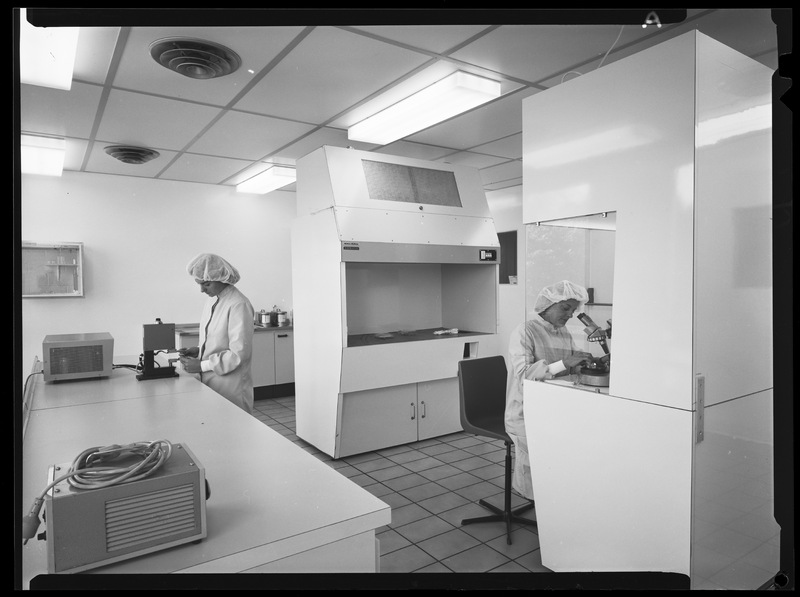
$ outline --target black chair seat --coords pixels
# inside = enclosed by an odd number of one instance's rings
[[[518,515],[533,508],[535,504],[531,502],[512,510],[511,505],[511,489],[512,467],[511,448],[513,443],[505,429],[505,412],[507,373],[504,357],[500,356],[482,358],[466,359],[459,362],[458,369],[461,423],[465,431],[504,442],[506,450],[505,465],[504,508],[499,508],[482,499],[478,503],[494,514],[486,516],[464,519],[460,523],[464,525],[485,522],[503,521],[506,525],[507,543],[511,544],[511,526],[514,522],[530,526],[537,527],[537,522]]]

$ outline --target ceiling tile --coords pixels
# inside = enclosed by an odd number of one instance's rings
[[[219,119],[194,143],[188,148],[191,152],[213,155],[222,155],[240,159],[257,160],[261,159],[301,136],[313,130],[313,125],[306,124],[235,111],[228,111]]]
[[[453,57],[533,83],[550,76],[555,72],[570,69],[575,65],[593,57],[601,57],[614,46],[619,45],[643,35],[641,27],[625,26],[619,41],[615,42],[622,27],[615,25],[596,25],[584,26],[562,25],[504,25],[452,54]]]
[[[116,87],[191,100],[225,107],[252,82],[255,76],[279,54],[283,49],[303,28],[297,27],[248,28],[244,27],[205,27],[201,28],[132,28],[113,83]],[[219,78],[198,80],[187,77],[163,67],[151,57],[150,46],[152,42],[173,37],[183,37],[213,42],[223,45],[238,54],[242,61],[241,67],[235,72]]]
[[[111,90],[101,124],[97,133],[98,138],[119,140],[120,144],[140,145],[157,149],[182,150],[206,126],[220,113],[220,109],[187,102],[118,90]]]
[[[335,28],[323,27],[315,29],[254,87],[250,93],[236,104],[234,108],[268,115],[278,115],[289,119],[322,124],[427,61],[428,56]]]
[[[252,164],[248,161],[184,153],[163,173],[158,178],[215,184],[226,184],[228,179]]]
[[[77,137],[86,139],[90,137],[102,91],[100,87],[81,83],[73,82],[72,89],[68,91],[24,84],[20,84],[20,131],[25,132],[33,132],[52,135]]]
[[[477,153],[514,159],[520,159],[522,156],[522,132],[482,145],[477,146],[471,149]]]
[[[443,54],[463,43],[474,36],[489,28],[485,25],[427,25],[401,26],[361,26],[354,28],[381,37],[438,54]]]
[[[508,161],[506,158],[465,151],[448,155],[440,160],[446,163],[467,166],[479,169],[495,166]]]

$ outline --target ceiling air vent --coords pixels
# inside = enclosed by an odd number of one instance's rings
[[[116,146],[109,146],[105,148],[105,152],[109,155],[122,162],[130,164],[143,164],[152,160],[161,155],[157,151],[146,148],[130,146],[118,145]]]
[[[210,79],[224,76],[233,73],[239,68],[241,61],[237,54],[224,46],[211,42],[196,39],[180,38],[168,38],[154,41],[150,47],[150,55],[164,67],[183,75],[195,79]]]

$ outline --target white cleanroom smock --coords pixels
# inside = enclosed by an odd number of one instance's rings
[[[233,285],[228,285],[215,297],[210,297],[204,306],[201,316],[199,342],[202,373],[195,375],[205,384],[227,399],[247,412],[252,413],[254,397],[251,369],[254,326],[254,310],[248,298]]]
[[[543,380],[570,373],[561,363],[561,359],[578,351],[572,336],[566,327],[556,327],[542,319],[532,319],[518,326],[511,334],[509,345],[509,370],[505,417],[505,427],[515,446],[515,458],[512,485],[517,492],[529,499],[534,500],[531,476],[529,455],[523,413],[523,380]]]

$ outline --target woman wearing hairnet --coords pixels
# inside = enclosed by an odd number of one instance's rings
[[[191,260],[186,269],[200,287],[200,291],[209,296],[201,315],[199,340],[200,346],[180,350],[181,362],[187,372],[195,374],[205,384],[227,399],[252,415],[254,397],[251,367],[254,321],[254,311],[249,299],[234,285],[241,279],[238,271],[219,255],[203,253]]]
[[[509,373],[505,417],[505,427],[515,446],[515,460],[512,487],[524,497],[530,500],[534,500],[527,441],[523,416],[523,379],[541,380],[569,374],[573,368],[593,359],[589,353],[578,351],[571,335],[565,327],[570,318],[589,299],[585,288],[566,280],[541,289],[534,307],[536,317],[521,324],[512,332],[509,344]]]

